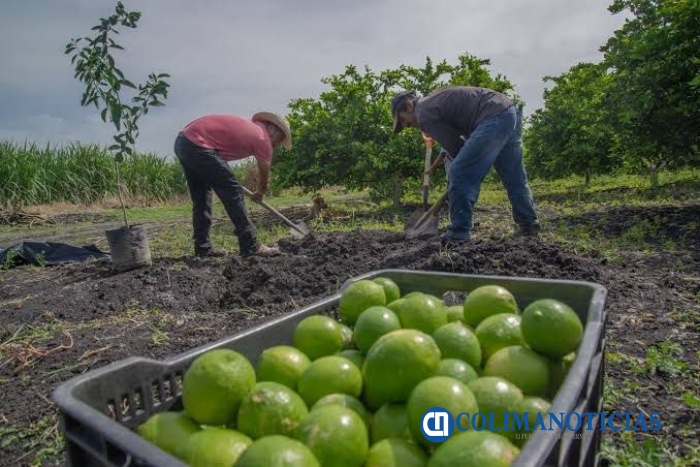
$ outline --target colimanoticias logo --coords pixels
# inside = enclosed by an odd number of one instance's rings
[[[421,420],[421,430],[424,437],[430,441],[438,443],[447,440],[455,430],[464,431],[468,430],[497,432],[502,431],[529,431],[540,432],[562,431],[577,432],[582,429],[588,431],[594,430],[605,431],[659,431],[662,427],[659,411],[648,414],[627,412],[561,412],[557,413],[549,412],[537,412],[534,423],[530,422],[530,413],[506,412],[498,414],[492,412],[460,413],[455,417],[448,411],[440,407],[434,407],[425,412]],[[503,421],[502,427],[500,422],[501,416]]]

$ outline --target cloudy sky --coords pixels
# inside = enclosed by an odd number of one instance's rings
[[[375,71],[406,65],[421,67],[426,57],[452,63],[465,52],[491,61],[490,72],[506,75],[526,102],[526,115],[542,106],[543,76],[560,74],[580,61],[600,61],[599,47],[624,23],[624,17],[607,12],[608,0],[361,0],[258,0],[252,3],[233,0],[155,0],[145,1],[123,0],[125,8],[143,13],[136,29],[125,30],[116,40],[127,49],[116,54],[117,64],[133,82],[144,82],[149,72],[168,72],[171,90],[165,107],[154,109],[141,119],[137,149],[171,156],[173,140],[181,127],[201,114],[223,112],[249,116],[260,109],[286,114],[289,100],[316,96],[327,89],[320,78],[342,73],[346,65],[368,66]],[[0,139],[56,145],[77,141],[110,144],[113,127],[100,119],[96,109],[79,106],[83,87],[73,76],[69,56],[63,55],[65,45],[71,38],[91,34],[90,28],[114,11],[116,0],[4,0],[0,21],[0,113]]]

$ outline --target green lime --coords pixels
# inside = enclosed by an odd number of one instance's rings
[[[427,334],[431,334],[441,326],[447,324],[447,317],[445,308],[441,301],[435,297],[427,294],[418,293],[412,296],[410,294],[391,303],[387,307],[393,311],[399,318],[402,328],[418,330]]]
[[[463,305],[454,305],[446,308],[447,322],[464,321],[464,310]]]
[[[182,385],[182,401],[184,408],[188,415],[201,425],[216,426],[230,426],[235,423],[240,403],[256,383],[256,376],[255,369],[247,358],[240,353],[230,349],[214,349],[196,357],[184,374]]]
[[[517,386],[527,396],[545,397],[549,388],[549,363],[545,357],[530,349],[522,346],[509,346],[499,350],[491,356],[484,367],[483,376],[496,376],[504,378]]]
[[[334,354],[343,349],[346,343],[341,324],[332,318],[324,315],[312,315],[301,320],[295,328],[293,335],[293,345],[304,353],[312,361],[322,357]]]
[[[576,358],[576,353],[573,352],[562,358],[548,358],[549,368],[549,386],[547,395],[550,400],[553,400],[558,392]]]
[[[265,436],[278,434],[292,437],[295,430],[308,413],[308,409],[305,403],[299,395],[287,386],[274,382],[259,382],[253,389],[242,401],[238,413],[237,430],[255,440]]]
[[[360,370],[362,370],[362,366],[364,362],[364,357],[363,353],[359,350],[355,349],[347,349],[339,352],[335,355],[346,358],[350,361]]]
[[[462,360],[449,358],[441,360],[440,366],[438,370],[437,375],[453,377],[465,384],[467,384],[478,377],[478,372],[471,366]]]
[[[383,286],[375,282],[366,279],[350,283],[343,292],[339,301],[339,312],[344,322],[352,326],[363,311],[372,306],[386,306],[386,295]]]
[[[522,448],[529,437],[523,435],[533,432],[539,413],[543,420],[548,420],[548,417],[551,405],[547,400],[535,397],[525,397],[520,403],[518,410],[520,416],[520,420],[513,420],[511,427],[519,436],[515,436],[514,444],[519,447]],[[548,427],[548,422],[545,422]]]
[[[441,358],[440,350],[431,336],[414,329],[400,329],[384,335],[376,341],[367,354],[363,367],[364,395],[366,404],[370,410],[374,410],[387,403],[407,401],[412,390],[422,380],[435,374],[439,367]]]
[[[195,434],[191,437],[188,443],[184,446],[188,454],[185,460],[190,467],[229,467],[234,465],[243,453],[253,442],[249,437],[244,434],[234,430],[214,427],[210,427]]]
[[[437,444],[424,437],[422,430],[422,420],[425,413],[431,408],[440,407],[450,412],[453,420],[457,420],[458,416],[463,413],[477,413],[480,409],[475,396],[468,386],[455,378],[444,376],[434,376],[421,381],[413,390],[407,403],[409,426],[414,439],[424,446],[433,446]],[[454,430],[452,436],[459,431]]]
[[[541,299],[533,302],[527,306],[523,312],[521,327],[523,336],[529,347],[542,354],[551,357],[563,357],[577,350],[583,336],[583,325],[580,318],[572,308],[563,302],[552,299]]]
[[[480,343],[475,333],[470,330],[461,322],[454,322],[444,325],[437,329],[432,335],[440,350],[443,359],[450,358],[460,359],[476,369],[481,369],[482,353]]]
[[[336,393],[327,395],[318,400],[312,407],[311,410],[313,410],[330,405],[340,405],[349,408],[357,413],[363,420],[368,430],[370,429],[371,423],[372,415],[364,406],[360,400],[355,397],[345,394],[340,394]]]
[[[492,354],[502,348],[515,345],[526,345],[521,332],[521,316],[516,314],[508,313],[501,313],[486,318],[477,326],[475,333],[481,346],[482,352],[482,363],[485,363]]]
[[[341,331],[343,338],[343,349],[351,349],[355,346],[354,339],[354,334],[353,329],[341,323],[340,325]]]
[[[439,445],[428,462],[427,467],[511,467],[520,453],[519,449],[506,438],[498,434],[487,431],[481,431],[467,430],[459,433],[451,437],[445,442]]]
[[[350,395],[357,398],[362,394],[363,383],[362,372],[348,359],[335,355],[320,358],[312,362],[309,367],[300,378],[298,386],[298,393],[306,403],[308,407],[312,407],[318,400],[327,395],[337,393]]]
[[[474,329],[487,317],[501,313],[520,314],[520,310],[514,297],[510,291],[503,286],[495,285],[487,285],[476,288],[468,294],[463,304],[464,322]]]
[[[321,464],[308,447],[298,440],[281,435],[270,435],[254,441],[241,455],[235,465],[235,467],[321,467]]]
[[[477,399],[479,410],[484,416],[476,419],[470,418],[470,427],[479,430],[483,429],[491,431],[498,432],[509,439],[513,437],[514,433],[510,428],[511,424],[510,416],[507,421],[505,414],[512,414],[517,412],[524,397],[522,391],[516,386],[503,378],[497,377],[483,376],[467,384]]]
[[[418,446],[405,439],[385,439],[371,446],[365,461],[363,467],[425,467],[428,457],[424,451]]]
[[[201,430],[200,426],[191,418],[183,412],[173,411],[165,411],[150,416],[147,420],[137,427],[137,432],[140,436],[169,453],[181,459],[185,459],[186,454],[183,450],[191,436]]]
[[[378,339],[383,335],[395,330],[401,329],[401,324],[398,317],[393,311],[386,307],[380,306],[373,306],[361,313],[355,324],[354,333],[356,344],[359,350],[366,353],[373,344]]]
[[[405,404],[393,403],[383,405],[373,414],[370,429],[370,433],[371,443],[374,444],[385,439],[398,438],[413,441],[413,436],[408,425],[408,412]]]
[[[369,450],[369,442],[367,430],[364,422],[358,414],[349,408],[338,405],[329,405],[311,411],[299,428],[297,438],[309,448],[324,467],[361,467]]]
[[[386,305],[401,297],[401,292],[399,286],[392,280],[386,277],[377,277],[372,281],[380,285],[384,288],[386,299]]]
[[[286,345],[278,345],[264,350],[260,355],[257,368],[257,381],[272,381],[282,384],[296,391],[299,378],[312,362],[301,350],[294,347]]]

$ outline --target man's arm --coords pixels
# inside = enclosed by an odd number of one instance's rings
[[[258,200],[262,200],[267,190],[269,185],[270,171],[270,163],[263,161],[256,158],[258,170],[258,185],[257,190],[253,193],[253,198]]]

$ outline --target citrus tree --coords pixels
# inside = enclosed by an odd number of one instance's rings
[[[424,144],[419,131],[406,131],[397,135],[393,134],[390,101],[397,90],[413,89],[425,94],[442,85],[456,84],[488,87],[503,92],[512,92],[514,86],[502,75],[492,76],[486,67],[491,62],[464,54],[453,65],[444,60],[436,64],[428,57],[420,68],[403,65],[397,68],[374,72],[368,66],[362,70],[352,65],[346,67],[343,73],[321,79],[329,88],[317,98],[303,98],[290,101],[288,118],[295,136],[295,146],[289,151],[284,151],[276,157],[274,176],[275,184],[281,187],[299,186],[307,193],[329,186],[341,185],[350,190],[368,190],[373,201],[392,199],[394,205],[399,205],[404,191],[409,186],[421,186],[424,158]],[[437,186],[444,182],[444,177],[434,177]]]
[[[605,97],[613,79],[612,75],[601,64],[579,63],[558,77],[546,76],[543,81],[552,83],[553,87],[544,91],[544,107],[535,111],[530,117],[524,133],[528,169],[534,177],[552,179],[572,175],[583,175],[586,185],[590,182],[592,175],[606,173],[619,167],[622,161],[613,150],[615,142],[615,135],[612,127]]]
[[[111,51],[124,49],[112,37],[119,33],[119,26],[135,29],[142,13],[135,11],[127,11],[122,2],[118,2],[113,15],[99,20],[99,24],[93,27],[94,35],[70,40],[65,49],[66,56],[72,54],[71,62],[75,67],[75,78],[86,86],[80,104],[85,107],[93,105],[99,110],[102,120],[113,124],[117,132],[113,137],[115,143],[108,148],[115,156],[118,192],[124,215],[124,221],[128,228],[128,222],[122,192],[119,164],[127,156],[133,154],[135,141],[139,134],[138,123],[139,119],[148,112],[150,107],[162,106],[167,97],[169,85],[165,80],[170,75],[150,73],[146,82],[137,86],[125,77],[124,73],[117,67]],[[129,89],[134,90],[130,99],[124,96],[124,92]]]
[[[616,77],[607,95],[609,104],[616,117],[616,129],[621,143],[629,149],[626,162],[632,168],[643,168],[649,170],[653,181],[657,170],[661,168],[700,163],[700,89],[697,85],[700,68],[700,2],[684,0],[615,0],[608,9],[613,13],[627,11],[635,15],[600,49],[605,53],[604,64],[615,71]]]

